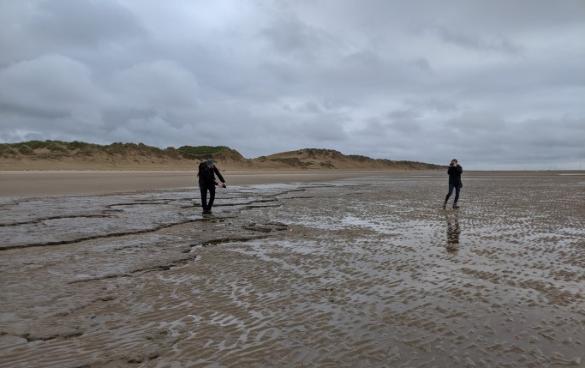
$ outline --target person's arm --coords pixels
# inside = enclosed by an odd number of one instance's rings
[[[225,184],[225,181],[219,170],[218,170],[216,166],[214,166],[214,172],[217,176],[221,182]]]
[[[462,166],[458,166],[457,168],[457,172],[461,175],[463,171]]]

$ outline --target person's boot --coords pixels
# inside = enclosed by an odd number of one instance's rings
[[[444,210],[445,210],[447,205],[447,201],[444,201],[442,208]]]
[[[453,205],[453,209],[459,209],[459,205],[458,207],[457,203],[454,203]]]

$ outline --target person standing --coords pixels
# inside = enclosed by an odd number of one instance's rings
[[[201,203],[204,214],[210,214],[215,197],[215,187],[218,183],[215,176],[220,180],[223,188],[226,188],[225,180],[216,166],[213,161],[211,159],[203,161],[199,164],[198,173],[198,178],[201,195]],[[207,192],[209,192],[209,200],[207,203]]]
[[[443,205],[443,209],[446,209],[447,203],[454,189],[455,191],[455,196],[453,204],[453,209],[459,208],[458,203],[460,191],[463,186],[461,179],[461,177],[463,170],[459,164],[457,158],[450,161],[450,165],[447,172],[449,176],[449,191],[446,197]]]

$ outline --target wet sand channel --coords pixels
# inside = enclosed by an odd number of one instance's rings
[[[585,176],[500,174],[466,174],[459,211],[439,209],[446,187],[445,174],[393,173],[319,183],[277,184],[232,187],[219,191],[213,216],[202,217],[194,190],[169,190],[143,193],[0,199],[0,367],[301,367],[583,367],[585,352]]]

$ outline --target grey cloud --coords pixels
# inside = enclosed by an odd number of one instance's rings
[[[458,104],[454,101],[449,100],[443,97],[439,98],[430,96],[425,98],[408,99],[403,102],[412,110],[420,109],[422,111],[434,111],[444,113],[458,110]]]
[[[415,66],[424,71],[428,72],[432,72],[432,68],[429,62],[426,58],[418,58],[412,62],[414,66]]]
[[[30,28],[44,39],[77,45],[81,47],[93,47],[102,42],[123,42],[125,38],[140,35],[145,31],[137,18],[129,9],[122,6],[118,1],[106,0],[91,0],[87,1],[69,0],[46,0],[40,2],[33,17],[30,21]]]
[[[132,43],[135,38],[146,37],[147,33],[131,10],[120,5],[120,2],[112,0],[96,1],[54,0],[32,0],[28,1],[0,1],[0,22],[3,26],[0,33],[0,67],[24,60],[37,58],[44,54],[59,54],[79,59],[86,59],[95,63],[92,67],[99,69],[104,60],[112,57],[104,57],[101,53],[110,46],[109,51],[119,52]]]
[[[185,68],[173,61],[161,60],[137,64],[116,73],[111,84],[114,94],[124,96],[128,104],[154,108],[169,109],[173,107],[189,107],[195,105],[199,95],[199,87],[195,76]]]
[[[473,35],[466,32],[457,32],[444,25],[437,25],[424,29],[427,31],[435,35],[444,42],[451,43],[460,47],[481,51],[493,51],[514,54],[521,52],[521,47],[515,44],[505,37],[500,34],[494,34],[486,36]]]
[[[283,57],[315,58],[329,42],[335,41],[322,30],[314,27],[311,27],[294,18],[288,19],[280,19],[261,31],[260,34],[265,37],[270,45]]]
[[[34,60],[25,60],[0,70],[0,101],[8,110],[17,111],[24,115],[28,114],[27,110],[33,115],[39,116],[44,114],[48,117],[61,116],[88,108],[98,99],[99,92],[95,87],[92,80],[91,72],[85,65],[69,58],[59,55],[44,55]]]
[[[322,147],[386,158],[445,162],[455,155],[470,168],[570,168],[585,157],[581,142],[585,141],[585,110],[582,97],[585,93],[585,47],[579,35],[585,33],[585,8],[580,0],[552,3],[542,0],[476,2],[459,0],[448,5],[429,0],[406,2],[375,0],[365,2],[321,0],[239,2],[234,0],[211,2],[184,0],[161,3],[157,1],[32,0],[27,2],[0,1],[0,141],[31,139],[78,139],[103,143],[126,140],[162,146],[190,144],[221,144],[233,146],[249,157],[303,147]]]

